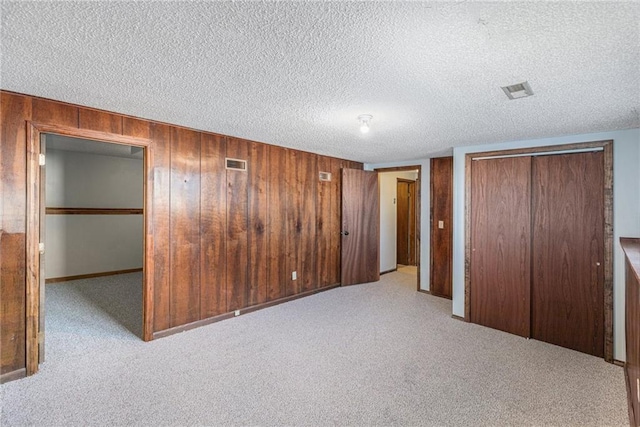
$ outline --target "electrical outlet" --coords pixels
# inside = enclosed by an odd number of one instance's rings
[[[235,310],[235,316],[239,316],[240,314],[240,310]]]
[[[440,220],[438,222],[438,228],[440,229],[444,229],[444,221]]]
[[[292,280],[297,280],[297,271],[293,271],[291,276],[292,278]]]

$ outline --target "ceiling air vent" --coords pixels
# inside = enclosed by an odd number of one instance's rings
[[[322,181],[326,181],[330,182],[331,180],[331,173],[327,172],[319,172],[319,180]]]
[[[509,86],[502,87],[503,90],[510,100],[517,99],[527,97],[533,95],[533,93],[529,84],[527,81]]]
[[[246,171],[247,169],[247,161],[245,160],[236,159],[230,158],[226,158],[226,169],[231,170]]]

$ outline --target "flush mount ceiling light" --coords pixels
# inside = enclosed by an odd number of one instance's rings
[[[510,100],[517,99],[527,97],[533,95],[532,89],[527,81],[509,86],[502,87],[503,90]]]
[[[372,119],[372,115],[368,114],[363,114],[358,116],[358,120],[360,123],[360,131],[363,133],[368,133],[370,129],[369,124],[370,120]]]

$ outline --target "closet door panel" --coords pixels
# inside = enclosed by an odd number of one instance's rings
[[[604,235],[603,152],[541,156],[533,159],[533,257],[534,269],[532,289],[532,338],[602,357],[604,352],[604,317],[603,308],[604,256]]]
[[[530,319],[531,227],[531,161],[530,156],[472,161],[471,213],[471,260],[470,317],[472,322],[526,337],[529,336]]]

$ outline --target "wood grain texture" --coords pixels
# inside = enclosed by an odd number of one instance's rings
[[[302,291],[299,280],[292,280],[292,272],[300,273],[300,255],[301,249],[303,228],[302,219],[302,199],[304,196],[302,193],[302,186],[299,180],[300,172],[297,170],[301,168],[300,161],[301,152],[289,149],[287,153],[286,176],[286,188],[285,192],[287,200],[286,202],[287,214],[287,275],[286,296],[298,294]]]
[[[0,116],[1,129],[0,172],[1,177],[0,188],[0,350],[0,374],[3,375],[26,368],[26,297],[25,293],[26,281],[26,176],[26,121],[31,118],[31,98],[10,94],[2,92],[0,99],[1,103]]]
[[[126,136],[130,136],[145,139],[152,140],[152,128],[154,125],[152,122],[145,120],[128,117],[122,117],[122,134]]]
[[[640,401],[638,397],[640,393],[640,282],[640,238],[621,238],[621,244],[625,254],[625,322],[626,356],[625,370],[626,374],[630,421],[631,426],[640,426]]]
[[[329,249],[329,274],[328,281],[332,285],[341,283],[341,243],[342,239],[340,234],[342,227],[341,216],[342,208],[341,189],[343,160],[334,158],[330,158],[330,171],[332,174],[332,179],[330,188],[331,208],[329,215],[331,223]]]
[[[171,207],[171,127],[164,125],[152,124],[149,130],[153,142],[152,165],[148,170],[153,176],[152,216],[151,226],[148,230],[150,237],[146,257],[152,261],[146,265],[152,265],[152,271],[145,271],[153,281],[153,330],[157,331],[171,327],[170,289],[171,283],[170,239]]]
[[[331,251],[332,232],[334,231],[332,211],[332,202],[335,202],[332,197],[333,189],[333,180],[337,178],[332,173],[332,181],[317,181],[316,206],[316,259],[317,287],[324,287],[332,284],[331,263],[332,254]],[[331,158],[323,156],[317,156],[317,167],[319,172],[331,172]]]
[[[287,268],[288,264],[287,247],[287,177],[287,165],[288,149],[269,145],[268,204],[267,249],[268,279],[268,300],[272,301],[285,297],[288,278]]]
[[[452,244],[453,216],[452,206],[453,202],[453,157],[444,157],[442,158],[432,158],[430,163],[431,187],[430,195],[431,199],[431,249],[430,290],[433,295],[452,298],[452,264],[453,248]],[[443,221],[444,229],[439,229],[439,221]]]
[[[603,156],[602,152],[538,156],[533,158],[533,227],[533,257],[531,334],[533,338],[597,356],[604,357],[604,315],[603,311],[604,247]]]
[[[342,273],[341,282],[343,286],[361,283],[374,282],[380,280],[379,255],[379,232],[380,222],[378,174],[374,172],[351,169],[342,169],[342,228],[343,232],[342,241]]]
[[[249,248],[248,291],[247,303],[249,306],[263,303],[267,301],[268,286],[267,239],[267,227],[269,206],[267,193],[268,183],[268,147],[264,144],[252,142],[248,143],[249,149],[248,161],[249,165],[247,186],[248,192],[248,244]]]
[[[226,137],[222,136],[203,133],[201,145],[201,190],[200,197],[201,203],[200,230],[201,254],[200,263],[201,285],[200,319],[219,315],[227,311],[226,293],[226,187],[227,182],[225,166],[226,146]]]
[[[119,115],[91,109],[80,108],[79,111],[78,127],[84,129],[88,129],[110,133],[117,134],[123,134],[123,117]]]
[[[200,133],[183,129],[171,128],[171,192],[170,201],[171,205],[170,240],[170,269],[171,273],[170,294],[171,326],[180,325],[198,320],[200,316],[200,150]]]
[[[300,207],[298,211],[300,214],[299,220],[300,228],[296,227],[296,232],[300,232],[300,243],[298,257],[298,279],[301,293],[317,288],[316,234],[316,200],[318,179],[317,160],[317,155],[305,152],[299,152],[299,164],[297,169],[298,177],[297,183],[299,186],[298,190]]]
[[[409,230],[410,226],[410,211],[411,207],[409,183],[408,181],[397,179],[396,204],[396,211],[397,215],[396,220],[397,224],[396,231],[396,250],[397,264],[406,265],[411,265],[409,248],[410,242]]]
[[[78,107],[58,102],[37,98],[32,98],[32,119],[35,123],[46,124],[53,124],[59,126],[63,126],[77,128],[78,126],[79,114]]]
[[[247,306],[249,250],[248,245],[248,228],[249,224],[248,211],[248,171],[229,170],[226,171],[227,185],[227,248],[226,261],[227,265],[226,280],[227,311],[233,311]],[[249,152],[249,142],[234,138],[227,138],[227,157],[243,160],[247,160]],[[247,164],[248,170],[253,166]]]
[[[530,209],[531,201],[531,161],[529,157],[494,159],[474,161],[472,165],[471,212],[471,299],[470,314],[472,322],[526,337],[530,332],[531,223]]]

